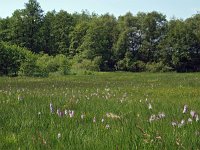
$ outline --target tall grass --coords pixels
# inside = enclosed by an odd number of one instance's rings
[[[194,110],[196,114],[200,113],[200,73],[190,74],[184,74],[168,73],[162,74],[140,73],[121,73],[100,73],[93,75],[72,75],[57,78],[53,77],[49,78],[31,78],[19,77],[15,78],[1,77],[0,80],[0,143],[0,149],[88,149],[94,149],[98,150],[107,149],[115,149],[119,150],[124,149],[194,149],[200,148],[200,122],[190,116],[190,111]],[[182,113],[184,105],[188,105],[188,111],[184,114]],[[69,110],[74,110],[74,116],[69,116]],[[165,117],[161,118],[157,117],[159,113],[164,113]],[[53,106],[54,112],[50,112],[50,102]],[[148,120],[155,114],[156,119]],[[188,122],[188,118],[192,118],[192,123]],[[182,120],[185,120],[182,126],[179,126]],[[172,126],[172,122],[176,122],[177,126]],[[153,107],[149,110],[149,103]],[[59,108],[60,114],[56,113]],[[65,116],[65,109],[68,114]]]

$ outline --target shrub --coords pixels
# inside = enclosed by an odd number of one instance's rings
[[[54,73],[62,75],[65,75],[69,74],[71,65],[70,64],[66,57],[66,56],[61,54],[54,57],[46,54],[41,54],[37,55],[34,55],[30,57],[27,57],[27,60],[21,65],[20,69],[20,73],[21,75],[30,76],[46,77],[50,74],[48,73]]]
[[[144,62],[142,61],[135,61],[137,62],[133,62],[131,66],[131,71],[135,72],[139,72],[146,71],[146,67]]]
[[[22,48],[18,46],[14,45],[10,45],[9,43],[1,42],[0,43],[0,75],[8,75],[15,76],[17,75],[19,70],[22,62],[25,61],[26,57],[26,56],[31,54],[31,52],[24,48]]]
[[[151,63],[147,63],[146,68],[147,71],[152,72],[166,72],[174,70],[172,69],[174,68],[169,67],[165,65],[163,65],[165,64],[161,62],[155,63],[157,62],[153,62]]]

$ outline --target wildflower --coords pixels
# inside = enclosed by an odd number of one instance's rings
[[[192,119],[190,118],[188,118],[188,123],[192,123]]]
[[[188,110],[188,106],[186,105],[184,105],[183,113],[186,113]]]
[[[171,123],[173,127],[177,126],[177,123],[175,122],[173,122]]]
[[[101,122],[103,123],[104,122],[104,118],[102,118]]]
[[[52,103],[50,103],[50,112],[53,113],[54,111]]]
[[[154,114],[150,116],[149,121],[150,123],[155,120],[156,120],[156,114],[155,116]]]
[[[185,124],[185,120],[181,120],[181,124]]]
[[[165,118],[165,114],[162,112],[158,114],[158,116],[160,119]]]
[[[185,123],[185,120],[181,120],[181,123],[178,124],[178,128],[182,127]]]
[[[59,140],[61,137],[61,133],[57,133],[59,134],[57,136]]]
[[[93,123],[96,123],[96,117],[93,118]]]
[[[108,129],[110,128],[110,125],[108,124],[106,124],[105,128]]]
[[[65,109],[64,113],[67,117],[68,113],[68,110]]]
[[[69,110],[69,115],[71,119],[74,115],[74,110]]]
[[[152,105],[149,103],[148,105],[148,109],[151,110],[152,109]]]
[[[200,121],[199,120],[199,117],[197,113],[195,116],[196,122]]]
[[[192,117],[193,119],[195,116],[196,112],[192,110],[191,109],[190,114]]]
[[[41,112],[38,112],[38,115],[41,115]]]
[[[59,110],[61,109],[57,109],[57,115],[61,117],[62,115],[63,117],[63,113]]]
[[[81,116],[81,119],[84,119],[85,115],[83,113]]]

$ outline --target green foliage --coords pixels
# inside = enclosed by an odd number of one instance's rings
[[[29,57],[21,66],[20,71],[20,75],[31,76],[47,77],[51,72],[51,74],[54,73],[61,75],[66,75],[70,73],[70,66],[71,66],[65,55],[59,54],[61,55],[56,55],[55,57],[47,55],[48,54],[41,54],[37,56]]]
[[[165,65],[161,62],[155,63],[157,62],[153,62],[151,63],[147,63],[146,66],[146,71],[153,72],[168,72],[173,70],[174,69]]]
[[[140,11],[136,16],[129,12],[124,15],[117,18],[111,14],[98,15],[94,13],[90,14],[87,10],[80,13],[75,13],[71,14],[63,10],[56,12],[55,10],[44,13],[37,0],[29,0],[25,5],[24,9],[15,10],[12,16],[4,19],[0,19],[0,41],[8,42],[14,45],[24,47],[37,54],[42,53],[54,56],[62,54],[72,61],[78,57],[86,64],[78,68],[82,68],[86,67],[87,69],[105,71],[123,70],[130,71],[144,71],[147,70],[136,66],[141,62],[148,64],[148,68],[156,67],[155,70],[162,69],[153,62],[160,62],[172,69],[179,72],[196,71],[200,71],[200,33],[200,26],[200,15],[198,14],[194,15],[186,20],[174,19],[167,21],[166,16],[161,13],[154,11],[146,13]],[[47,68],[38,63],[45,70],[41,71],[48,72]],[[97,64],[95,58],[100,58]],[[92,65],[88,65],[90,61]]]
[[[21,64],[26,58],[26,56],[31,54],[32,53],[25,49],[15,45],[11,45],[7,43],[1,42],[0,43],[0,75],[7,75],[16,76]]]
[[[100,70],[99,66],[101,62],[101,57],[95,57],[93,61],[92,61],[89,59],[83,59],[77,56],[73,61],[72,69],[76,72],[77,72],[77,70],[92,71],[98,71]]]

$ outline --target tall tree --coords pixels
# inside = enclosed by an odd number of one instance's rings
[[[40,29],[42,25],[43,17],[43,11],[40,6],[38,2],[35,0],[29,0],[29,2],[27,3],[25,3],[25,9],[20,10],[16,10],[13,15],[11,19],[13,20],[12,29],[13,33],[12,36],[13,42],[22,46],[26,47],[35,52],[39,52],[43,49],[42,48],[41,46],[42,42],[40,34]]]

